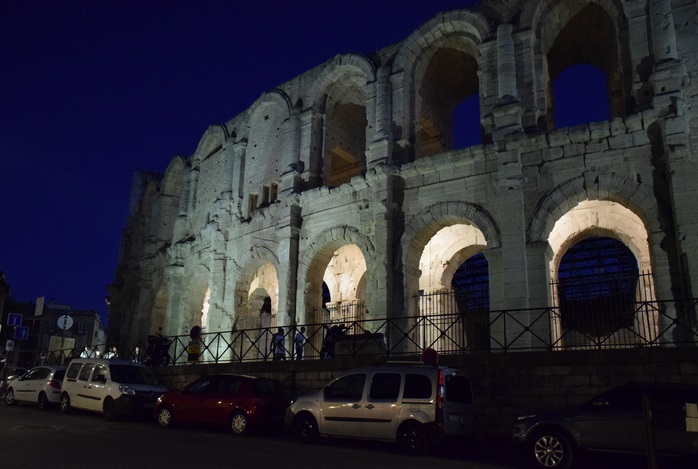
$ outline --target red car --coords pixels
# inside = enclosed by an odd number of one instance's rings
[[[197,424],[227,426],[236,436],[248,433],[252,428],[261,429],[276,426],[281,428],[285,410],[289,403],[279,382],[269,379],[245,375],[227,374],[213,374],[201,377],[181,390],[170,391],[158,398],[155,410],[155,417],[161,427],[168,428],[175,424]]]

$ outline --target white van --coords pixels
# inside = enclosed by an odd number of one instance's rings
[[[120,416],[152,415],[157,398],[166,392],[167,388],[161,385],[150,369],[144,366],[131,363],[125,360],[80,358],[71,360],[62,383],[60,403],[61,412],[66,413],[72,408],[101,412],[106,420],[114,420]]]
[[[470,381],[462,371],[452,368],[425,365],[389,364],[351,370],[331,381],[321,390],[295,399],[287,410],[285,418],[285,425],[298,441],[311,441],[320,436],[355,438],[398,442],[407,453],[416,454],[424,452],[435,439],[452,436],[462,436],[473,432],[473,408],[472,389]]]

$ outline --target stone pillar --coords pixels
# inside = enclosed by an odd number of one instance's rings
[[[280,262],[278,274],[279,280],[279,292],[277,322],[279,326],[287,327],[302,323],[313,322],[315,318],[298,317],[297,292],[297,283],[299,255],[299,245],[302,220],[301,215],[301,207],[294,205],[290,205],[281,216],[277,229],[279,244],[278,254]]]
[[[226,199],[232,198],[233,188],[233,182],[235,175],[234,173],[235,169],[234,161],[235,157],[234,150],[234,144],[233,140],[229,139],[224,142],[223,148],[224,162],[224,173],[222,179],[221,198]]]
[[[671,0],[650,0],[650,16],[651,22],[653,54],[656,63],[660,63],[669,60],[678,60],[675,29],[671,7]]]
[[[245,160],[247,141],[243,139],[235,143],[233,147],[233,171],[234,177],[232,181],[232,189],[233,209],[235,214],[238,219],[243,218],[243,209],[242,205],[244,198],[244,182]]]
[[[180,326],[182,313],[182,297],[183,285],[184,267],[180,265],[171,265],[165,268],[165,279],[168,290],[168,299],[165,323],[164,329],[162,333],[169,336],[182,334],[187,331],[182,331]]]
[[[522,187],[522,167],[520,159],[520,152],[516,150],[499,152],[498,195],[498,200],[500,211],[501,231],[501,257],[506,260],[502,266],[502,276],[504,297],[501,306],[506,309],[527,308],[529,295],[528,282],[528,263],[526,253],[526,220]]]
[[[287,195],[295,190],[300,183],[303,170],[303,166],[301,163],[301,131],[300,106],[294,106],[291,110],[291,114],[288,120],[284,123],[283,130],[284,134],[283,163],[284,171],[281,177],[279,192],[280,195]]]
[[[497,31],[497,48],[498,92],[498,100],[503,101],[518,100],[518,94],[516,76],[516,72],[515,53],[513,37],[513,26],[510,24],[503,24],[498,26]]]
[[[188,226],[187,219],[189,200],[191,190],[191,181],[190,172],[183,174],[184,177],[186,174],[186,180],[183,185],[183,189],[180,198],[178,216],[173,229],[173,244],[187,237],[188,231]]]
[[[518,99],[516,73],[515,50],[513,38],[513,26],[509,24],[501,24],[497,30],[497,63],[498,97],[497,104],[492,112],[494,127],[492,135],[495,141],[502,140],[507,134],[523,132],[521,104]]]
[[[375,97],[372,101],[375,107],[375,132],[372,140],[368,145],[366,157],[367,161],[367,169],[381,163],[390,163],[392,159],[393,144],[392,139],[391,98],[391,87],[389,74],[389,70],[385,67],[380,67],[377,71],[377,80],[374,84],[375,90]]]
[[[305,178],[310,187],[320,187],[323,183],[324,137],[324,115],[318,114],[312,109],[308,109],[301,114],[301,132],[300,153],[306,157],[308,162],[307,167],[304,168],[305,172]]]

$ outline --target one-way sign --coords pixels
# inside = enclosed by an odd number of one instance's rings
[[[10,313],[8,314],[7,325],[10,326],[16,326],[14,327],[22,326],[23,315],[22,314],[14,313]]]
[[[15,327],[14,332],[14,337],[15,339],[24,340],[28,339],[29,335],[29,327],[23,326],[19,326],[21,327]]]

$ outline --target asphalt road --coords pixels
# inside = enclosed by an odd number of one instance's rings
[[[141,467],[156,468],[230,468],[234,467],[327,469],[344,468],[453,468],[510,469],[520,466],[500,446],[475,443],[466,447],[449,447],[423,457],[402,456],[394,444],[341,440],[325,440],[317,444],[307,445],[294,442],[280,432],[237,437],[222,430],[207,428],[179,428],[163,430],[153,422],[135,421],[105,422],[100,415],[74,411],[66,416],[55,410],[43,411],[24,405],[9,407],[0,402],[0,468],[5,469],[49,468],[53,469],[70,468],[128,469]]]

